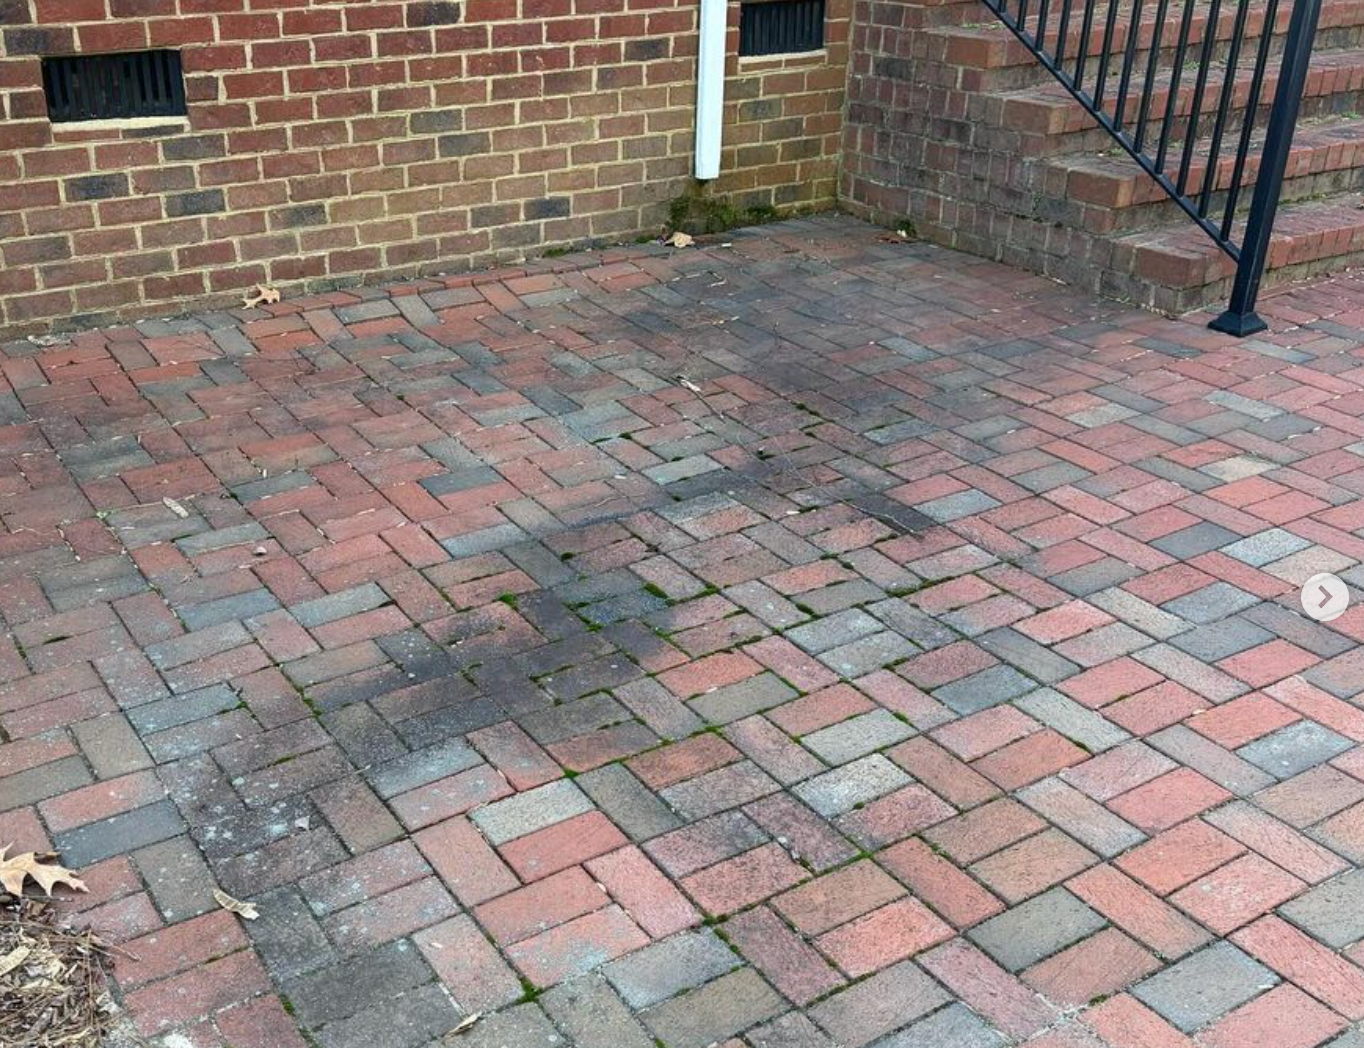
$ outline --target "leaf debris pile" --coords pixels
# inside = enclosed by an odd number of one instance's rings
[[[103,1043],[117,1008],[106,988],[104,968],[109,959],[109,947],[93,933],[62,927],[52,906],[43,899],[0,895],[0,1048],[96,1048]]]

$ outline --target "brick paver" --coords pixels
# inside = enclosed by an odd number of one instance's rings
[[[115,971],[130,1028],[164,1046],[430,1045],[482,1012],[452,1044],[512,1048],[932,1048],[1016,1044],[1092,1048],[1344,1048],[1364,1040],[1364,616],[1314,624],[1297,607],[1297,586],[1321,569],[1364,585],[1364,282],[1350,276],[1269,296],[1272,332],[1245,342],[1087,297],[1035,277],[828,217],[786,223],[678,252],[652,246],[84,334],[55,344],[12,343],[0,361],[0,843],[60,851],[92,888],[62,905],[127,948]],[[257,903],[255,922],[219,910],[214,887]]]

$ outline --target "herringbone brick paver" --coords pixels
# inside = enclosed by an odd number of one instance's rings
[[[1271,332],[1245,342],[1087,297],[1026,274],[829,217],[788,222],[686,250],[645,247],[309,298],[4,347],[0,376],[0,844],[59,851],[91,887],[61,906],[121,945],[115,986],[130,1030],[160,1046],[465,1045],[493,1048],[988,1048],[1350,1048],[1364,1034],[1364,612],[1318,625],[1299,611],[1297,587],[1319,570],[1364,583],[1364,282],[1351,276],[1270,296]],[[214,888],[256,903],[254,922],[219,909]]]

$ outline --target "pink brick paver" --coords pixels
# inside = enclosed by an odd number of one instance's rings
[[[0,368],[0,844],[57,851],[91,886],[60,905],[126,948],[113,973],[129,1030],[169,1046],[455,1048],[922,1048],[1025,1044],[1053,1048],[1360,1048],[1364,1036],[1364,617],[1317,625],[1300,613],[1296,589],[1317,570],[1364,583],[1364,277],[1269,293],[1270,332],[1242,342],[1072,291],[1036,277],[826,215],[733,234],[684,251],[646,246],[224,312],[3,346]],[[220,910],[214,888],[257,904],[256,922]]]

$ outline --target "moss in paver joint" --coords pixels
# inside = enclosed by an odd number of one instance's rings
[[[540,997],[544,991],[536,986],[525,976],[519,974],[518,979],[523,992],[522,996],[518,999],[517,1003],[532,1003]]]

